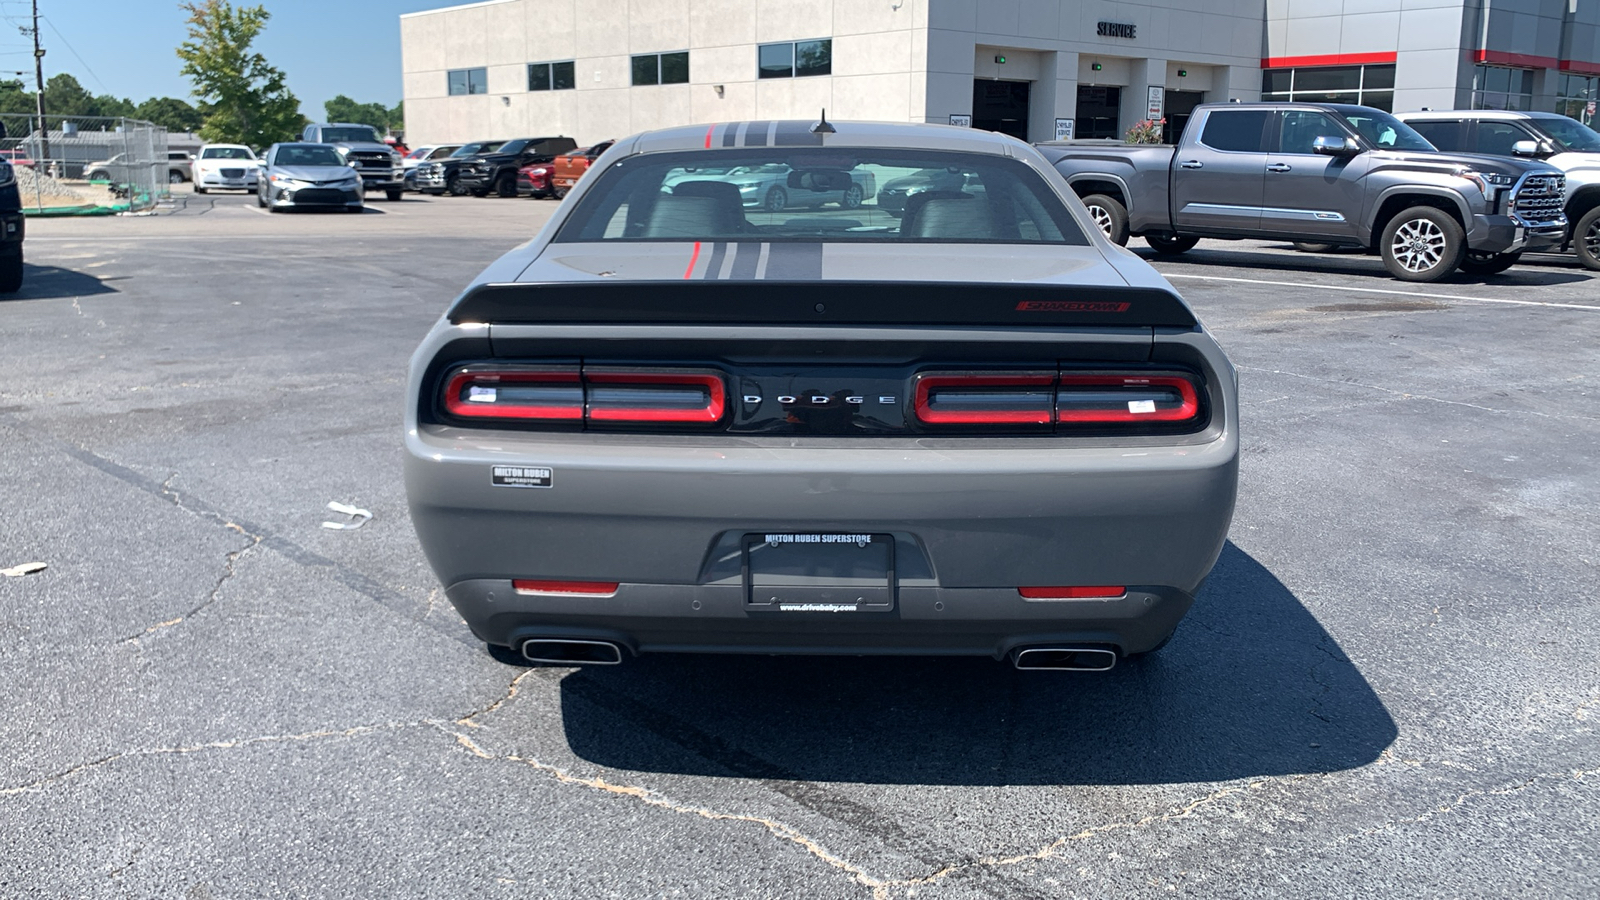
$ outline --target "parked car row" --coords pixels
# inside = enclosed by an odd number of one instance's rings
[[[1307,251],[1353,246],[1381,256],[1389,273],[1402,280],[1432,283],[1460,269],[1480,274],[1498,273],[1517,263],[1524,252],[1576,250],[1583,265],[1600,270],[1600,135],[1571,119],[1551,114],[1480,111],[1424,112],[1393,115],[1372,108],[1343,104],[1281,103],[1228,103],[1197,106],[1177,145],[1128,145],[1099,141],[1050,142],[1038,148],[1067,179],[1104,232],[1119,245],[1138,234],[1159,254],[1183,253],[1205,238],[1289,239]]]

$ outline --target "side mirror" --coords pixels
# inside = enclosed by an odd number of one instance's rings
[[[1552,155],[1555,148],[1547,141],[1521,140],[1513,143],[1511,149],[1512,155],[1520,157],[1540,157]]]
[[[1312,149],[1315,154],[1342,157],[1354,156],[1362,152],[1359,144],[1353,139],[1346,137],[1320,136],[1314,140]]]

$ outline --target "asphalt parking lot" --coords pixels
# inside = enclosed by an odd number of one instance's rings
[[[29,222],[27,286],[0,304],[0,567],[41,560],[48,570],[0,580],[0,895],[83,897],[1260,897],[1591,897],[1600,895],[1600,605],[1594,585],[1600,562],[1600,281],[1565,257],[1542,257],[1499,276],[1416,286],[1391,280],[1373,256],[1297,254],[1283,244],[1210,242],[1174,261],[1146,256],[1184,292],[1241,370],[1244,470],[1231,540],[1194,609],[1164,651],[1101,675],[1021,673],[989,660],[652,657],[609,669],[514,669],[488,657],[442,598],[409,526],[400,475],[402,386],[409,354],[451,297],[486,263],[532,235],[556,206],[550,201],[451,198],[374,202],[365,215],[265,215],[248,195],[185,196],[159,216]],[[360,530],[324,529],[332,500],[373,511]]]

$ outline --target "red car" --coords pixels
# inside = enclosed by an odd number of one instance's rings
[[[553,167],[547,163],[543,163],[520,167],[518,171],[517,182],[517,191],[519,196],[528,196],[536,198],[546,198],[552,196],[551,178],[553,173]]]
[[[10,163],[14,166],[34,166],[33,161],[27,157],[25,151],[18,149],[10,149],[6,150],[0,150],[0,159]]]

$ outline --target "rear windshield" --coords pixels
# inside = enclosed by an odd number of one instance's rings
[[[250,150],[240,147],[207,147],[202,152],[202,159],[232,159],[236,160],[255,159]]]
[[[357,126],[355,127],[331,127],[320,129],[321,142],[329,143],[348,142],[379,142],[376,133],[371,127]]]
[[[900,149],[765,148],[652,154],[611,165],[585,194],[556,238],[556,242],[734,240],[828,242],[1040,243],[1085,245],[1089,241],[1039,174],[1018,161],[1000,156]]]

